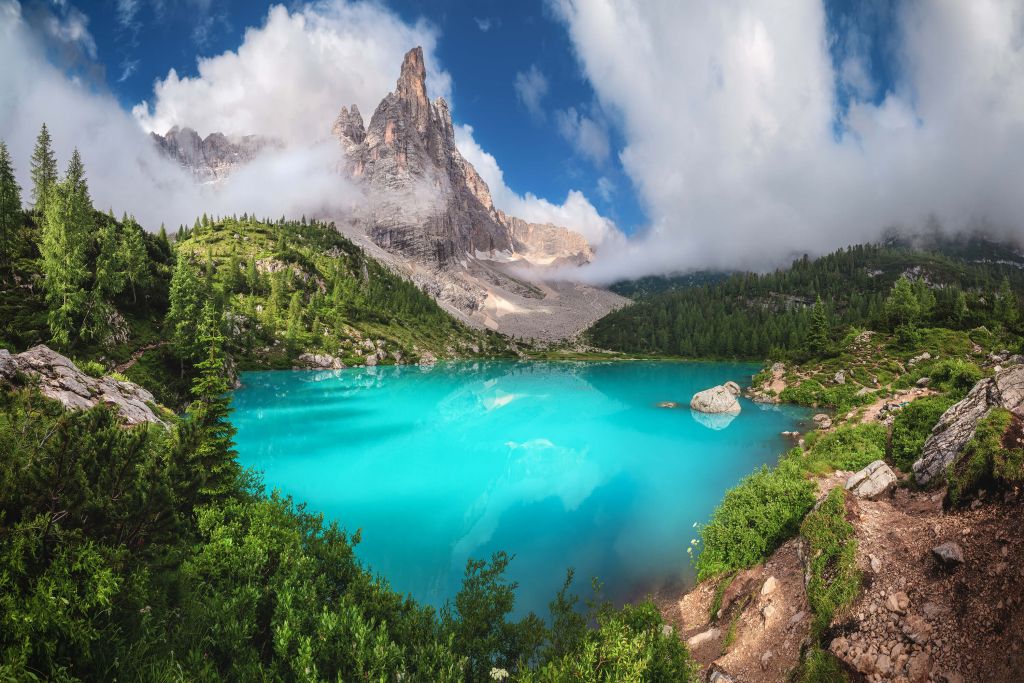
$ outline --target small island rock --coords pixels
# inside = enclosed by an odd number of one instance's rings
[[[726,385],[721,385],[704,390],[695,394],[692,398],[690,404],[691,409],[702,413],[723,414],[738,414],[741,408],[737,399],[738,393],[738,386],[733,382],[729,382],[737,389],[736,393]]]

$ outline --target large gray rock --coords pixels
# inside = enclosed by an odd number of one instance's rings
[[[897,482],[897,476],[883,460],[876,460],[863,469],[850,476],[845,483],[845,489],[860,498],[869,499],[875,499],[891,491]]]
[[[20,354],[12,355],[6,350],[0,348],[0,382],[8,384],[20,373],[37,380],[42,394],[61,403],[70,410],[86,410],[101,404],[113,406],[127,424],[155,423],[164,424],[150,407],[156,402],[152,394],[134,383],[120,381],[108,376],[97,379],[85,374],[69,359],[43,345],[38,345]]]
[[[733,390],[725,385],[719,385],[696,393],[692,398],[690,404],[691,409],[702,413],[719,414],[737,414],[741,411],[741,407]]]
[[[914,477],[918,484],[927,485],[940,479],[951,464],[955,462],[965,445],[974,435],[978,423],[996,407],[1004,408],[1019,416],[1024,417],[1024,366],[1014,366],[997,372],[994,376],[978,382],[965,398],[948,409],[942,416],[925,443],[920,458],[913,465]]]

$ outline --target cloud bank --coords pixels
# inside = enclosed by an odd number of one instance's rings
[[[973,0],[969,2],[904,2],[894,10],[897,76],[889,91],[878,95],[862,50],[848,49],[839,64],[833,63],[826,12],[821,0],[802,0],[784,5],[728,0],[712,3],[682,3],[671,0],[552,0],[553,11],[565,23],[579,62],[602,107],[620,125],[626,144],[618,155],[650,217],[650,228],[623,248],[608,252],[590,269],[589,277],[599,280],[692,268],[771,267],[799,252],[819,252],[877,237],[887,226],[917,228],[933,217],[950,231],[981,226],[1003,235],[1024,236],[1024,53],[1024,4],[1016,0]],[[837,87],[850,104],[842,107]]]

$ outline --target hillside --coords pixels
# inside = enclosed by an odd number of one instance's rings
[[[885,244],[853,246],[814,260],[804,257],[788,267],[768,274],[738,273],[716,283],[641,296],[634,304],[604,316],[585,333],[593,345],[616,351],[698,357],[782,358],[799,356],[807,351],[815,303],[819,296],[829,328],[835,333],[852,326],[876,329],[892,329],[884,304],[895,282],[904,275],[921,292],[931,292],[919,322],[964,330],[999,321],[1002,288],[1019,296],[1024,292],[1024,258],[1014,249],[978,238],[952,241],[933,238],[924,249],[896,241]]]

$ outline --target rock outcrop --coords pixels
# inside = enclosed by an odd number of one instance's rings
[[[697,393],[692,398],[690,404],[691,409],[702,413],[719,414],[737,414],[742,410],[737,398],[740,389],[733,381],[728,383],[710,388]]]
[[[890,467],[882,460],[876,460],[863,469],[850,476],[845,483],[845,489],[849,491],[858,497],[871,500],[878,498],[891,491],[897,483],[897,477]]]
[[[410,50],[405,56],[396,88],[378,105],[365,129],[357,106],[342,107],[331,131],[344,146],[350,173],[363,184],[369,198],[362,219],[372,240],[380,246],[431,267],[449,267],[468,258],[519,258],[545,265],[558,261],[585,263],[593,257],[590,247],[580,234],[554,225],[529,223],[496,210],[486,183],[457,148],[449,106],[443,98],[428,100],[422,48]]]
[[[267,148],[280,148],[280,142],[256,135],[248,135],[238,138],[230,138],[219,132],[212,133],[203,139],[193,128],[174,126],[163,135],[151,132],[151,137],[163,153],[191,171],[200,182],[212,182],[222,180],[239,166],[249,163]]]
[[[298,361],[303,367],[313,369],[343,369],[347,367],[339,358],[329,354],[307,353],[299,354]]]
[[[0,382],[11,385],[19,373],[37,381],[42,394],[61,403],[70,410],[86,410],[101,404],[111,405],[120,415],[126,424],[156,423],[164,424],[151,407],[156,402],[152,394],[135,383],[120,381],[111,377],[94,378],[86,374],[67,358],[43,345],[38,345],[22,353],[13,355],[4,349],[0,349]]]
[[[978,423],[996,407],[1004,408],[1020,417],[1024,417],[1024,366],[1014,366],[995,373],[993,377],[978,382],[965,398],[948,409],[942,416],[925,443],[922,452],[921,458],[913,464],[914,477],[918,484],[927,485],[941,478],[949,466],[956,461],[963,448],[974,435]]]

